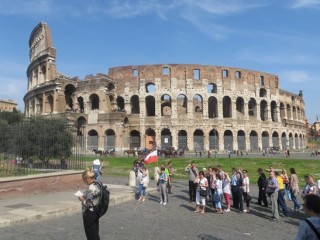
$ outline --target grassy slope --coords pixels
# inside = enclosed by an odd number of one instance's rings
[[[212,159],[204,158],[174,158],[170,159],[166,158],[159,158],[159,162],[146,165],[149,170],[151,176],[153,176],[154,168],[156,166],[160,167],[161,163],[171,160],[175,171],[174,178],[186,179],[187,175],[184,171],[185,167],[191,162],[194,161],[198,169],[207,168],[210,166],[216,167],[218,164],[222,164],[222,169],[230,174],[233,167],[247,170],[251,183],[256,183],[258,178],[257,169],[260,167],[266,170],[271,164],[274,169],[286,169],[289,175],[289,170],[292,166],[295,168],[300,180],[300,185],[303,185],[304,175],[311,174],[315,176],[316,180],[320,178],[320,160],[285,159],[263,158],[254,159],[250,158],[211,158]],[[116,175],[129,176],[129,172],[132,168],[132,164],[135,159],[126,157],[124,158],[105,158],[104,163],[104,171],[109,175]],[[86,158],[85,161],[92,161],[92,158]]]

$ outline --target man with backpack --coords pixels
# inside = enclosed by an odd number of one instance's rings
[[[88,240],[100,240],[99,233],[99,221],[100,217],[104,215],[108,208],[109,202],[109,192],[106,187],[100,182],[95,180],[95,174],[91,170],[87,170],[82,173],[82,178],[84,182],[89,187],[85,191],[82,196],[79,196],[79,199],[82,203],[82,208],[83,222],[86,236]]]

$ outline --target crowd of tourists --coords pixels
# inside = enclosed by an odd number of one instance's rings
[[[207,207],[211,207],[215,213],[220,214],[227,213],[235,211],[241,214],[250,212],[250,205],[253,198],[250,192],[250,185],[249,174],[246,169],[232,168],[231,174],[223,170],[221,165],[212,166],[198,170],[194,161],[186,166],[185,171],[188,176],[189,198],[190,203],[195,202],[195,208],[194,213],[205,213]],[[301,192],[299,188],[299,180],[295,168],[291,168],[289,177],[285,169],[275,169],[271,166],[267,169],[258,168],[257,173],[259,176],[257,183],[259,191],[256,204],[267,208],[271,206],[270,216],[272,221],[278,221],[281,213],[283,217],[289,217],[293,211],[301,211],[304,207],[311,224],[314,224],[318,230],[320,227],[320,188],[312,175],[306,175],[304,179],[305,183]],[[173,171],[172,164],[169,160],[167,166],[164,162],[158,172],[159,175],[157,184],[160,198],[159,203],[165,206],[168,201],[168,193],[171,193]],[[139,186],[139,201],[145,201],[145,194],[149,181],[149,175],[148,170],[144,167],[143,160],[134,162],[133,170],[135,171]],[[308,222],[304,221],[300,224],[297,239],[313,239],[311,236],[317,236],[315,232],[308,228]],[[288,200],[293,202],[293,208],[289,209],[287,205]],[[297,198],[299,195],[304,201],[304,205],[300,204]],[[307,238],[301,236],[310,236]]]

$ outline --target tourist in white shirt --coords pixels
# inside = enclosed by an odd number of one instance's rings
[[[250,204],[250,200],[251,202],[252,198],[249,193],[250,192],[249,183],[249,179],[248,175],[247,170],[243,170],[243,196],[246,203],[246,209],[243,210],[243,212],[248,212],[249,210]]]

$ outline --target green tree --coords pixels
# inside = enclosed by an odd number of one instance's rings
[[[33,157],[40,159],[43,163],[47,164],[49,160],[55,158],[68,157],[72,154],[73,139],[72,134],[69,129],[69,127],[65,119],[61,119],[53,118],[49,119],[40,117],[34,117],[20,125],[20,129],[15,140],[16,151],[25,159]]]

